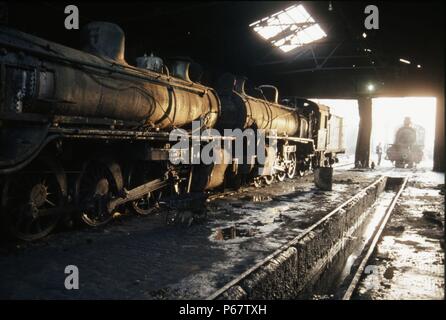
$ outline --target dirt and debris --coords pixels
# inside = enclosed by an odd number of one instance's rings
[[[430,222],[439,225],[442,229],[444,225],[444,215],[440,212],[436,211],[432,211],[426,210],[427,211],[423,211],[423,218]]]
[[[355,184],[355,183],[352,179],[348,178],[350,179],[337,179],[333,181],[333,183],[342,184]]]
[[[354,183],[334,183],[332,192],[317,192],[311,176],[278,183],[258,189],[250,187],[240,192],[229,193],[223,198],[216,197],[213,201],[204,201],[200,198],[192,199],[196,205],[191,209],[174,207],[180,203],[168,202],[155,215],[140,217],[123,215],[104,228],[76,230],[52,234],[43,241],[31,244],[0,245],[0,298],[8,299],[203,299],[300,233],[327,213],[376,179],[380,172],[360,173],[337,169],[334,177],[337,181],[351,179]],[[68,290],[64,289],[65,269],[66,265],[75,265],[79,268],[80,290]]]

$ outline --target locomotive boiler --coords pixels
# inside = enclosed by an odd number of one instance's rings
[[[124,33],[117,25],[103,22],[93,22],[82,28],[81,37],[83,45],[82,51],[69,48],[29,35],[2,27],[0,42],[3,48],[2,59],[4,66],[3,75],[6,86],[3,90],[4,98],[1,111],[17,114],[45,114],[115,119],[133,122],[138,125],[161,129],[184,126],[197,119],[204,118],[206,126],[212,127],[216,120],[219,112],[219,100],[214,90],[190,81],[187,71],[188,63],[183,61],[176,61],[170,75],[133,67],[127,64],[124,58]]]
[[[23,120],[34,125],[39,122],[64,121],[74,122],[72,116],[77,118],[79,123],[103,119],[109,122],[118,122],[123,127],[139,128],[146,127],[156,130],[187,126],[194,120],[201,120],[205,127],[211,127],[215,124],[220,108],[220,103],[216,92],[212,89],[191,81],[188,76],[188,62],[175,60],[171,75],[133,67],[127,64],[124,58],[124,33],[118,26],[110,23],[96,22],[85,26],[82,32],[83,51],[69,48],[1,26],[0,41],[2,48],[2,98],[1,110],[3,120]],[[7,139],[2,139],[3,146],[0,150],[0,170],[13,171],[14,166],[21,167],[19,163],[28,161],[44,143],[43,139],[46,135],[46,129],[44,125],[39,128],[33,128],[29,133],[29,138],[22,128],[17,130],[7,126]],[[22,140],[29,140],[26,145]],[[36,131],[42,131],[38,136]]]
[[[299,117],[296,108],[287,107],[278,103],[278,89],[272,86],[260,86],[257,88],[260,92],[262,89],[272,89],[274,93],[273,101],[269,101],[265,98],[261,99],[250,96],[245,92],[245,78],[237,78],[229,74],[224,74],[220,80],[219,86],[217,89],[222,102],[222,112],[217,124],[218,128],[237,128],[244,129],[253,127],[269,131],[275,130],[279,136],[293,136],[297,134],[300,127],[304,133],[308,126],[307,120]]]
[[[150,214],[163,194],[181,194],[195,191],[202,192],[231,184],[236,187],[243,183],[270,184],[275,179],[282,181],[315,167],[332,164],[338,152],[343,152],[342,141],[332,148],[335,135],[342,136],[342,127],[337,128],[337,133],[331,133],[329,108],[304,99],[296,99],[286,106],[278,101],[278,90],[271,86],[260,86],[261,98],[248,95],[244,89],[244,81],[230,75],[223,76],[216,90],[191,80],[189,76],[189,61],[176,58],[168,67],[156,56],[138,58],[137,67],[127,64],[124,55],[125,35],[118,25],[102,22],[92,22],[81,30],[82,50],[73,49],[5,27],[0,27],[0,187],[1,223],[8,233],[15,237],[26,240],[38,239],[48,234],[58,225],[69,225],[79,222],[92,226],[100,226],[111,220],[116,213],[129,210],[142,215]],[[230,164],[188,164],[172,162],[172,157],[182,158],[184,150],[174,149],[170,137],[171,130],[181,128],[189,142],[193,140],[193,120],[199,123],[199,131],[213,128],[222,134],[209,136],[199,141],[200,147],[219,139],[235,143],[236,136],[223,137],[225,129],[240,130],[251,129],[262,132],[277,144],[277,149],[268,144],[262,147],[267,161],[259,164],[257,152],[249,162],[245,151],[242,160],[223,150],[232,161]],[[273,98],[268,99],[264,96],[268,90],[273,92]]]
[[[249,159],[243,159],[243,165],[234,167],[238,172],[237,178],[255,173],[253,179],[256,186],[262,183],[271,184],[275,178],[282,182],[286,177],[292,178],[297,174],[302,176],[306,170],[324,165],[332,165],[336,159],[336,154],[344,151],[342,138],[342,118],[337,126],[330,126],[331,115],[328,107],[320,105],[306,99],[295,98],[288,106],[283,103],[279,103],[279,93],[276,87],[269,85],[262,85],[255,88],[260,98],[249,95],[245,90],[246,78],[226,74],[221,77],[217,86],[217,91],[221,101],[221,113],[215,126],[221,129],[252,129],[264,131],[268,135],[274,132],[276,136],[277,152],[273,153],[270,145],[265,146],[266,160],[259,172],[255,171],[256,167],[249,164]],[[216,168],[217,172],[221,172],[221,168]]]

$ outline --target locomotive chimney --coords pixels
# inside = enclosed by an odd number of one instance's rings
[[[91,22],[82,28],[81,35],[82,50],[100,57],[111,59],[121,63],[126,63],[124,58],[125,36],[123,30],[118,25],[107,22]]]
[[[203,69],[201,65],[195,62],[193,62],[190,64],[189,71],[189,78],[194,82],[201,82],[203,75]]]
[[[242,94],[246,94],[245,91],[245,83],[247,79],[246,77],[237,77],[235,87],[235,91],[238,93]]]
[[[181,58],[174,58],[171,64],[171,74],[175,77],[179,78],[186,81],[191,81],[189,75],[189,68],[192,61],[188,58],[181,57]]]
[[[232,94],[233,91],[235,86],[236,80],[235,76],[233,74],[229,73],[223,73],[225,74],[221,75],[218,81],[217,86],[217,92],[221,94]]]

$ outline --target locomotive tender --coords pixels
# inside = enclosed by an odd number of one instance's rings
[[[126,208],[143,215],[150,214],[162,193],[201,192],[227,186],[237,187],[244,183],[269,184],[275,179],[282,181],[316,167],[332,165],[336,159],[336,154],[344,151],[342,143],[342,119],[331,115],[328,108],[305,99],[297,99],[287,107],[279,103],[277,88],[270,86],[260,86],[261,98],[250,96],[244,91],[244,80],[228,74],[222,76],[215,90],[189,79],[189,61],[177,59],[168,67],[151,57],[140,60],[137,67],[129,65],[124,58],[124,31],[114,23],[94,22],[85,26],[81,32],[82,50],[73,49],[5,27],[0,27],[0,199],[2,224],[12,236],[25,240],[34,240],[45,236],[62,222],[79,221],[91,226],[103,225],[112,219],[117,211]],[[184,150],[174,150],[168,134],[174,128],[184,128],[186,138],[191,140],[195,137],[190,124],[199,120],[201,130],[213,128],[221,132],[225,129],[256,129],[268,135],[275,133],[276,149],[265,145],[266,160],[259,174],[259,161],[233,158],[230,164],[172,164],[172,154],[180,156]],[[215,137],[199,140],[201,146],[214,139],[226,140],[235,144],[237,137]],[[262,94],[267,91],[273,91],[273,98],[269,100]]]

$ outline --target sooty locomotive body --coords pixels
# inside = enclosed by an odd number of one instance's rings
[[[0,27],[0,180],[2,225],[15,237],[26,240],[33,240],[45,236],[62,222],[80,221],[94,227],[107,223],[117,211],[127,208],[139,214],[148,215],[163,193],[202,192],[231,185],[237,188],[241,183],[269,184],[275,179],[281,181],[316,167],[332,165],[338,153],[343,152],[342,137],[342,119],[330,114],[329,108],[305,99],[299,99],[287,106],[279,103],[277,88],[262,85],[259,90],[274,90],[274,99],[256,98],[245,93],[243,81],[229,74],[222,76],[216,89],[192,81],[189,76],[189,62],[183,59],[176,60],[168,67],[158,63],[148,63],[138,67],[129,65],[124,59],[124,32],[112,23],[92,22],[82,29],[82,50],[76,50],[37,37],[4,27]],[[170,134],[174,129],[183,129],[183,138],[193,141],[195,136],[192,125],[194,121],[199,123],[199,131],[213,129],[222,134],[200,138],[198,144],[202,147],[216,140],[235,145],[237,138],[233,135],[223,135],[225,129],[238,130],[253,129],[274,140],[275,149],[268,143],[263,147],[267,160],[260,164],[255,153],[248,162],[248,153],[244,152],[241,160],[232,151],[222,150],[231,160],[227,163],[177,163],[171,159],[184,156],[184,150],[174,149]]]

